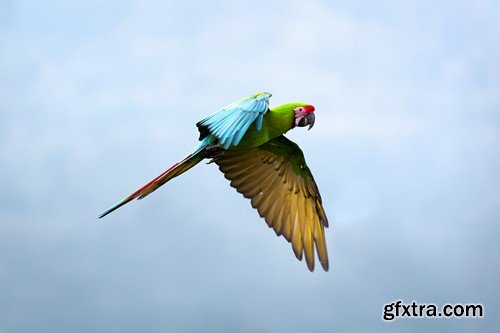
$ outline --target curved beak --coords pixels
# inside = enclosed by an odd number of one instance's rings
[[[315,116],[313,112],[310,112],[304,116],[306,119],[308,126],[309,124],[308,130],[309,130],[314,126],[315,120]]]

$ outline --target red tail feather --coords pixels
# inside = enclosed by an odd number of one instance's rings
[[[175,164],[158,176],[143,186],[126,198],[112,207],[100,214],[99,219],[105,216],[124,205],[135,199],[141,199],[153,192],[160,187],[173,178],[180,175],[196,165],[204,158],[199,152],[193,155],[189,155],[181,161]]]

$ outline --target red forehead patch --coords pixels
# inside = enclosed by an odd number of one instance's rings
[[[304,108],[306,112],[306,114],[308,114],[314,111],[315,111],[315,107],[311,105],[306,105]]]

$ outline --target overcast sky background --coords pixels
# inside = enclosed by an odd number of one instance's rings
[[[0,9],[0,332],[388,332],[488,332],[500,327],[500,40],[500,6],[498,1],[253,1],[245,4],[232,1],[43,1],[1,0]],[[196,122],[219,108],[259,90],[273,93],[271,105],[300,100],[316,105],[316,124],[313,130],[296,129],[287,135],[301,146],[320,188],[332,226],[326,231],[332,270],[309,272],[304,262],[297,262],[289,244],[269,230],[248,202],[231,188],[215,166],[202,164],[142,201],[129,204],[100,221],[96,215],[177,161],[197,144]],[[484,303],[487,313],[485,319],[400,319],[390,323],[381,321],[383,304],[399,299],[424,303]]]

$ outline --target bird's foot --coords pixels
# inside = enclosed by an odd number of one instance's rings
[[[217,144],[216,145],[212,145],[205,148],[205,155],[207,158],[211,158],[211,160],[206,164],[210,164],[213,163],[218,159],[224,155],[226,151],[221,145]]]

